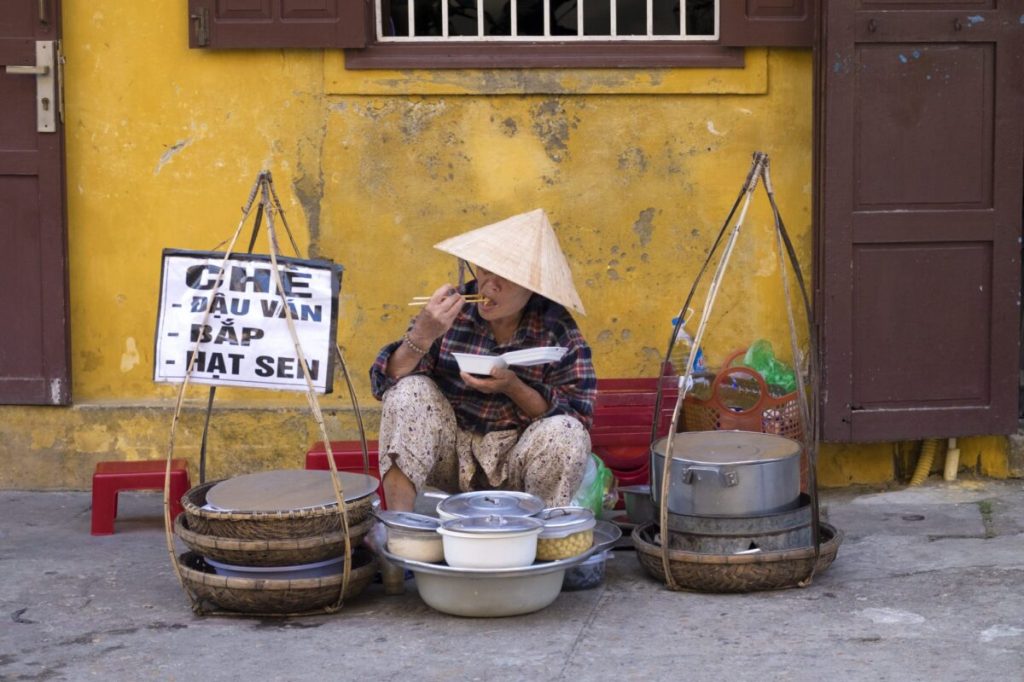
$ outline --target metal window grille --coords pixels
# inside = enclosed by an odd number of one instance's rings
[[[719,38],[720,0],[376,0],[376,38],[380,42],[521,42],[636,41],[715,41]]]

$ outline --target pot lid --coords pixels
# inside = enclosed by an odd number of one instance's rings
[[[555,536],[559,537],[574,533],[581,532],[591,529],[597,524],[592,510],[580,507],[555,507],[543,510],[537,517],[544,522],[544,529],[539,537]]]
[[[380,521],[390,528],[412,531],[427,531],[434,532],[440,525],[440,520],[434,517],[409,512],[387,511],[380,511],[375,514]]]
[[[512,491],[475,491],[454,495],[441,501],[437,510],[456,517],[470,517],[496,515],[501,516],[520,516],[524,517],[536,515],[544,509],[544,503],[539,497],[527,493]]]
[[[442,531],[448,531],[491,536],[536,531],[543,528],[544,522],[536,518],[525,516],[509,516],[489,515],[452,519],[441,524]]]
[[[741,464],[780,460],[799,455],[803,446],[796,441],[779,435],[742,431],[702,431],[696,432],[677,433],[673,445],[672,459],[711,464]],[[667,438],[662,438],[655,442],[653,449],[655,453],[664,456],[667,444]]]
[[[206,496],[208,503],[223,511],[260,512],[292,511],[322,506],[336,506],[337,502],[330,471],[322,470],[274,470],[238,476],[221,482],[211,487]],[[339,482],[342,487],[345,501],[350,502],[373,493],[378,487],[378,480],[369,475],[338,471]]]

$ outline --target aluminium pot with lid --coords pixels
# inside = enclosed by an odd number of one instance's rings
[[[541,512],[545,505],[539,497],[528,493],[513,491],[475,491],[457,494],[441,500],[437,506],[438,516],[444,521],[460,518],[487,516],[511,516],[526,517],[533,516]]]
[[[743,431],[703,431],[679,433],[674,436],[667,510],[672,513],[695,516],[756,516],[790,509],[798,505],[800,492],[800,456],[803,448],[799,442],[778,435]],[[661,478],[668,441],[668,437],[656,440],[651,449],[652,481],[652,497],[655,504],[660,504]]]

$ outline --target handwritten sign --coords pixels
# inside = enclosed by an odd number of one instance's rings
[[[285,305],[290,311],[315,391],[329,394],[332,390],[334,348],[337,328],[337,304],[342,267],[329,261],[317,261],[277,258],[284,301],[276,282],[269,255],[233,255],[225,262],[221,253],[165,249],[163,258],[154,363],[154,382],[182,383],[194,354],[195,361],[190,381],[200,384],[305,391],[307,386],[287,323]]]

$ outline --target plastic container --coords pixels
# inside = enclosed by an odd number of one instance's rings
[[[542,561],[565,559],[580,555],[592,547],[594,535],[593,530],[596,524],[595,516],[591,510],[579,507],[557,507],[544,510],[539,517],[545,524],[538,538],[536,559]]]
[[[568,591],[591,589],[598,586],[604,581],[606,562],[609,552],[605,551],[596,553],[578,565],[566,570],[563,580],[562,589]]]
[[[403,558],[419,561],[436,563],[444,560],[442,537],[437,532],[441,522],[437,519],[423,515],[405,512],[384,511],[376,514],[387,530],[387,549],[392,553]]]

